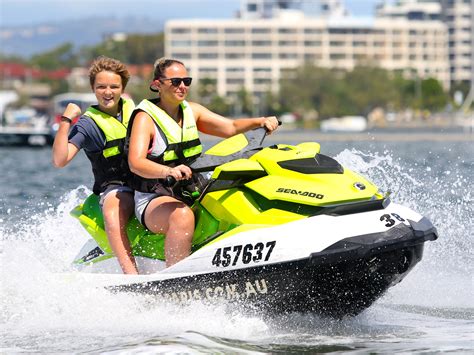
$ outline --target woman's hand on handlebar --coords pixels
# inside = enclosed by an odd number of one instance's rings
[[[265,130],[266,128],[268,134],[270,134],[275,130],[277,129],[280,123],[279,122],[276,117],[277,116],[266,116],[268,117],[263,117],[263,119],[261,123],[261,127],[265,127]]]
[[[190,179],[192,176],[192,172],[190,168],[187,166],[182,164],[175,167],[170,167],[167,173],[168,176],[171,176],[177,181]]]

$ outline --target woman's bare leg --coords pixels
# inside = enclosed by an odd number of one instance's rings
[[[191,209],[184,203],[168,196],[162,196],[152,200],[147,207],[145,211],[145,223],[150,230],[155,233],[163,233],[166,235],[165,242],[165,250],[166,266],[168,267],[183,259],[191,253],[191,246],[194,230],[194,215]]]

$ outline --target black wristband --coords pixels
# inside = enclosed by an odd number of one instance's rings
[[[66,116],[62,115],[61,117],[61,121],[64,122],[72,123],[72,119]]]

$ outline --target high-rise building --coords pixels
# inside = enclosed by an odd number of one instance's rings
[[[451,78],[452,82],[471,82],[472,85],[474,70],[474,29],[473,25],[474,19],[474,0],[441,0],[442,12],[442,20],[448,25],[448,41],[450,68]]]
[[[474,64],[473,44],[474,34],[473,30],[474,12],[474,4],[473,0],[399,0],[394,3],[386,1],[377,7],[376,13],[378,17],[382,17],[395,19],[400,18],[405,18],[412,21],[435,20],[440,20],[446,24],[448,32],[448,44],[449,54],[450,76],[452,83],[463,82],[471,82],[473,78]]]
[[[293,10],[298,11],[302,11],[308,14],[326,16],[347,16],[348,12],[344,5],[343,1],[339,0],[321,0],[317,1],[313,0],[241,0],[240,17],[244,19],[271,18],[277,17],[283,12],[287,13]]]
[[[270,90],[277,91],[282,73],[287,69],[296,68],[306,62],[323,67],[350,70],[360,63],[368,63],[403,73],[409,76],[436,77],[448,88],[450,81],[447,26],[439,19],[412,20],[402,16],[396,18],[379,17],[369,20],[342,16],[347,13],[339,0],[324,0],[319,3],[318,15],[309,16],[303,9],[304,1],[254,0],[242,0],[241,18],[213,20],[171,20],[165,24],[165,51],[167,56],[183,60],[189,69],[192,76],[199,80],[205,78],[216,79],[218,95],[233,95],[244,87],[258,97]]]
[[[386,1],[377,5],[376,10],[376,17],[405,18],[415,21],[430,20],[441,20],[441,5],[438,0],[399,0],[395,2]]]

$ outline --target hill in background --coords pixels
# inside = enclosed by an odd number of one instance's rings
[[[7,55],[17,55],[26,58],[47,51],[67,42],[73,43],[77,47],[94,45],[103,41],[106,37],[118,32],[127,33],[153,33],[162,32],[164,23],[162,20],[153,20],[143,17],[113,18],[109,17],[93,17],[75,20],[70,20],[49,24],[15,27],[0,27],[0,40],[1,44],[0,53]]]

